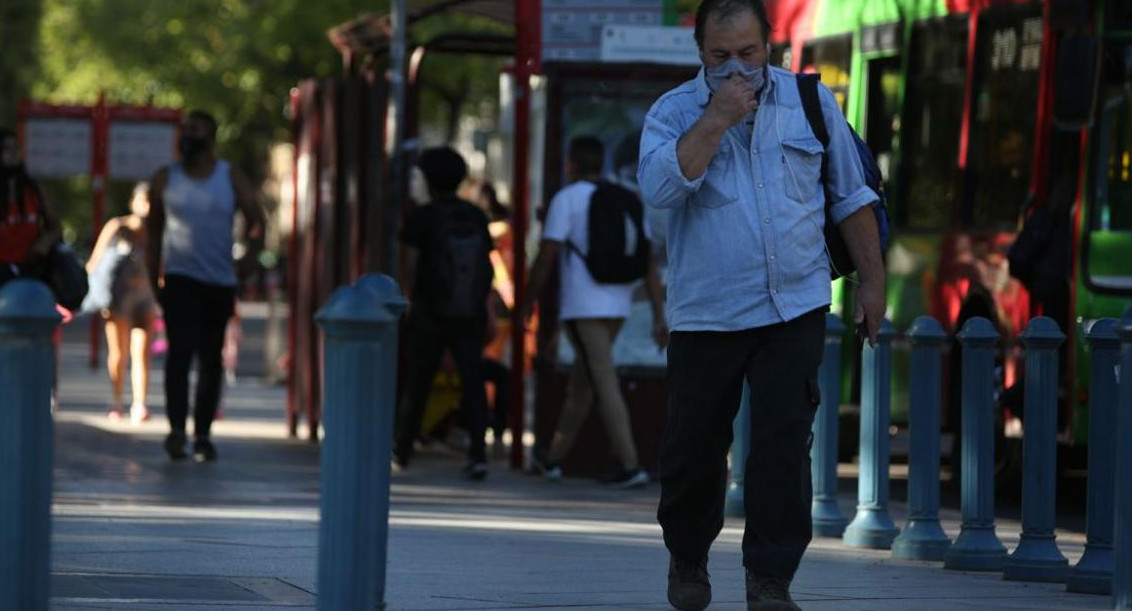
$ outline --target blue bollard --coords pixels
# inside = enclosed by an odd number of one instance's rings
[[[885,320],[879,333],[875,349],[866,343],[863,350],[861,408],[860,468],[857,515],[845,530],[843,541],[849,546],[888,550],[899,531],[889,515],[889,433],[892,360],[891,355],[891,343],[894,333],[891,323]]]
[[[744,492],[745,467],[749,455],[751,430],[750,389],[748,383],[744,381],[741,401],[738,412],[733,424],[733,441],[730,452],[730,459],[729,482],[725,500],[725,515],[732,517],[745,517]]]
[[[1066,338],[1054,320],[1046,317],[1035,317],[1029,324],[1021,337],[1026,350],[1024,463],[1023,484],[1022,532],[1019,545],[1005,561],[1004,579],[1026,581],[1060,582],[1066,579],[1068,563],[1055,544],[1056,504],[1055,493],[1056,479],[1058,371],[1058,348]]]
[[[55,356],[52,335],[60,320],[51,291],[39,281],[13,280],[0,289],[0,491],[0,590],[0,609],[46,611],[49,601],[50,557],[50,511],[52,495],[53,428],[51,396],[55,367]]]
[[[993,420],[994,358],[993,349],[1000,336],[988,319],[976,317],[969,320],[957,336],[963,347],[962,364],[962,521],[960,533],[945,556],[944,567],[952,570],[987,571],[1002,570],[1007,551],[995,533],[994,500],[994,424]]]
[[[394,282],[386,277],[366,276],[353,286],[338,288],[315,318],[324,333],[324,420],[325,438],[321,446],[321,514],[318,574],[318,610],[384,608],[385,572],[387,545],[398,320],[406,304]]]
[[[839,316],[829,313],[826,317],[826,329],[824,353],[819,375],[821,401],[813,426],[813,444],[811,450],[813,491],[812,512],[813,536],[842,537],[848,521],[838,505],[838,481],[837,472],[841,369],[840,364],[841,342],[845,327]]]
[[[938,515],[940,503],[940,435],[942,346],[947,337],[938,322],[931,317],[921,316],[916,319],[907,333],[912,345],[910,396],[910,432],[911,436],[908,501],[908,518],[905,528],[893,543],[893,556],[908,559],[941,561],[952,543],[941,527]]]
[[[1085,338],[1089,345],[1091,365],[1090,369],[1087,502],[1087,541],[1083,556],[1070,571],[1066,589],[1071,592],[1107,595],[1111,593],[1113,573],[1113,553],[1114,465],[1112,459],[1116,450],[1115,423],[1118,390],[1115,371],[1119,361],[1120,349],[1119,339],[1116,332],[1118,320],[1108,318],[1092,321],[1085,327]]]
[[[1115,479],[1114,528],[1114,570],[1112,584],[1114,608],[1120,611],[1132,611],[1132,306],[1124,314],[1117,329],[1121,344],[1121,352],[1118,399],[1115,431],[1116,449],[1114,460],[1116,467]]]

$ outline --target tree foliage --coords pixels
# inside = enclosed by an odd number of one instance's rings
[[[213,112],[220,124],[218,139],[221,156],[232,159],[254,178],[263,177],[269,145],[290,139],[287,111],[290,89],[301,79],[341,75],[343,60],[325,36],[329,28],[368,12],[387,13],[389,0],[202,0],[180,1],[127,0],[0,0],[0,82],[5,93],[0,98],[0,121],[14,114],[15,99],[30,97],[52,103],[94,103],[104,90],[109,103],[150,104],[163,107],[200,108]],[[454,112],[477,112],[494,101],[498,86],[498,64],[480,58],[448,56],[427,62],[421,117],[425,120],[443,120]],[[501,31],[499,26],[486,20],[442,14],[415,25],[411,37],[419,42],[451,29]],[[80,210],[88,200],[82,180],[52,187],[63,201],[81,200],[72,216],[81,224],[90,216]],[[436,0],[409,0],[410,10]],[[113,194],[125,193],[128,186],[115,184]]]

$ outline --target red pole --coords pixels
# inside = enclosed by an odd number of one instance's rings
[[[512,354],[511,387],[512,395],[510,423],[513,438],[511,448],[510,464],[513,469],[521,469],[523,465],[523,449],[525,402],[525,371],[526,359],[525,348],[526,334],[521,305],[526,297],[526,235],[529,217],[529,184],[530,77],[537,68],[539,56],[539,17],[537,0],[518,0],[514,7],[517,26],[515,115],[514,144],[513,245],[515,306],[512,310]]]
[[[291,438],[296,438],[298,427],[296,388],[299,379],[297,373],[299,360],[296,352],[298,327],[297,320],[299,315],[298,262],[299,205],[298,162],[302,144],[301,140],[300,93],[297,87],[290,91],[291,122],[293,149],[291,185],[292,190],[291,207],[291,229],[287,244],[287,296],[289,307],[288,325],[286,422],[288,433]]]
[[[107,150],[109,121],[105,101],[105,92],[100,92],[97,104],[93,109],[92,134],[92,166],[91,171],[93,198],[93,212],[92,219],[93,237],[96,241],[103,226],[105,191],[108,172]],[[90,343],[89,364],[92,369],[97,368],[99,363],[99,335],[101,328],[99,316],[92,316],[90,327]]]

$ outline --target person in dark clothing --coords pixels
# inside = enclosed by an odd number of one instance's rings
[[[218,455],[209,435],[221,395],[223,345],[225,328],[234,308],[237,274],[233,254],[233,220],[237,210],[244,216],[247,238],[255,238],[263,233],[263,218],[250,182],[242,172],[214,155],[217,121],[204,111],[192,111],[186,116],[178,145],[182,160],[159,170],[150,182],[150,212],[145,221],[149,242],[147,266],[152,287],[163,309],[169,346],[165,369],[166,410],[171,430],[163,446],[172,460],[186,459],[186,422],[189,409],[189,371],[194,357],[199,364],[194,407],[194,441],[192,455],[195,462],[214,461]]]
[[[407,389],[398,410],[394,456],[395,463],[402,468],[407,467],[414,450],[413,444],[420,430],[431,385],[445,350],[449,350],[456,364],[461,383],[463,407],[471,440],[464,476],[478,481],[488,474],[485,441],[487,413],[482,354],[487,322],[487,298],[492,279],[490,256],[492,242],[486,215],[475,205],[457,197],[456,191],[467,175],[466,163],[455,150],[446,147],[425,150],[418,164],[428,184],[431,203],[415,209],[407,218],[400,238],[406,249],[403,285],[411,303],[405,330],[408,353]]]
[[[17,277],[42,277],[46,270],[49,253],[53,244],[59,241],[61,234],[58,221],[34,179],[29,176],[23,162],[16,133],[0,126],[0,285]]]

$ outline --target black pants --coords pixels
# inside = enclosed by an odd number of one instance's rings
[[[486,393],[484,387],[482,354],[486,328],[484,320],[440,320],[413,312],[405,329],[408,354],[407,388],[398,411],[395,451],[399,457],[406,459],[412,454],[414,441],[420,430],[430,390],[445,349],[449,350],[456,364],[461,385],[462,399],[461,403],[470,437],[469,460],[480,463],[486,460],[485,443],[484,439],[487,421]]]
[[[197,357],[198,373],[194,410],[194,433],[197,438],[207,438],[219,404],[222,378],[222,350],[226,325],[234,310],[235,288],[208,284],[183,276],[167,275],[160,299],[164,313],[168,346],[165,370],[166,411],[172,432],[185,433],[189,404],[189,373],[193,357]]]
[[[673,332],[668,352],[669,413],[661,446],[661,497],[658,515],[668,550],[678,558],[694,561],[704,558],[723,525],[728,453],[745,377],[751,387],[751,446],[745,474],[746,524],[742,547],[744,566],[757,574],[792,578],[811,539],[812,486],[809,456],[813,416],[820,401],[816,377],[824,346],[825,308],[785,323],[737,332]]]

